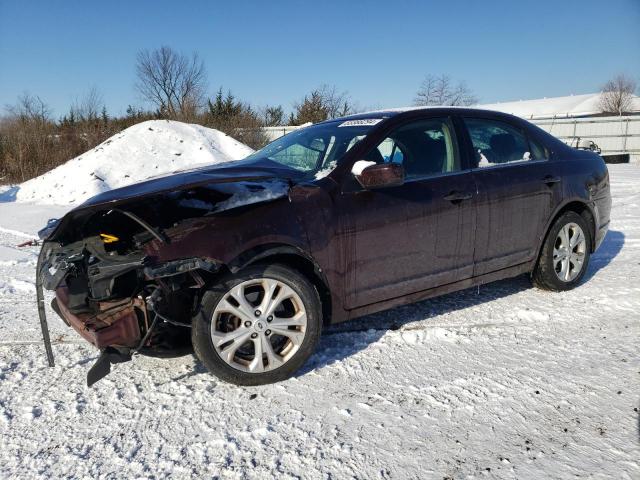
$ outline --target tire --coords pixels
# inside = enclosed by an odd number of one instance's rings
[[[195,353],[210,372],[222,380],[233,384],[251,386],[278,382],[289,378],[305,363],[315,350],[321,334],[322,323],[321,304],[317,290],[310,281],[297,271],[281,264],[250,266],[235,274],[228,274],[203,294],[199,309],[192,321],[192,341]],[[245,303],[239,303],[243,297]],[[259,311],[264,306],[265,312]]]
[[[588,225],[584,218],[575,212],[569,211],[560,216],[551,227],[546,237],[535,268],[532,275],[532,281],[535,286],[541,289],[553,291],[565,291],[573,288],[580,283],[588,268],[591,251],[591,233]],[[579,238],[578,232],[584,237],[580,243]],[[580,257],[582,260],[577,270]],[[573,247],[573,241],[578,242]],[[568,244],[565,248],[564,244]]]

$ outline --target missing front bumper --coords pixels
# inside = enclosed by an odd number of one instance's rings
[[[110,372],[112,364],[126,362],[135,352],[162,357],[182,355],[191,350],[189,327],[192,297],[204,284],[202,274],[218,272],[219,264],[206,259],[191,258],[169,261],[153,265],[141,254],[124,257],[97,255],[88,259],[87,252],[79,243],[64,247],[52,242],[44,242],[39,256],[36,275],[38,309],[48,364],[53,367],[54,361],[44,303],[43,289],[55,291],[52,307],[65,323],[102,352],[87,376],[87,384],[91,386]],[[186,319],[181,319],[181,314],[171,315],[177,312],[187,311]],[[127,285],[125,276],[131,274],[135,276]],[[189,292],[181,298],[180,292]],[[187,308],[179,309],[183,302]]]
[[[141,330],[147,331],[148,326],[148,317],[145,302],[140,298],[135,298],[121,302],[100,303],[100,311],[96,313],[72,313],[68,307],[68,298],[69,293],[67,287],[59,287],[56,291],[56,304],[64,321],[82,336],[86,340],[96,347],[102,349],[109,346],[133,348],[138,345],[141,337]]]

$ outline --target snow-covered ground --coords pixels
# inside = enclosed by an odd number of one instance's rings
[[[76,205],[101,192],[138,182],[150,177],[203,164],[211,164],[240,159],[252,153],[252,149],[222,132],[198,125],[166,120],[152,120],[137,124],[113,136],[91,150],[36,178],[9,189],[0,189],[0,201],[32,202],[45,204]]]
[[[614,200],[611,229],[602,247],[592,258],[586,282],[572,292],[550,293],[533,289],[523,277],[457,293],[344,324],[325,332],[317,353],[296,378],[271,386],[244,388],[220,383],[190,356],[169,360],[136,357],[133,362],[115,366],[113,373],[90,390],[85,385],[85,374],[98,355],[51,313],[50,318],[57,367],[46,368],[34,300],[34,272],[37,248],[17,249],[13,246],[33,234],[48,218],[61,215],[63,208],[0,202],[0,478],[149,478],[153,477],[292,478],[603,478],[640,479],[640,167],[610,166]]]

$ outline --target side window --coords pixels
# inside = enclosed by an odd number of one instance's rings
[[[403,126],[394,131],[366,156],[366,160],[373,161],[377,163],[396,163],[404,165],[406,179],[416,178],[443,173],[460,171],[460,163],[453,126],[448,118],[443,119],[433,119],[417,121]]]
[[[548,160],[549,156],[548,150],[543,146],[529,137],[529,143],[531,150],[531,156],[533,160]]]
[[[404,156],[400,147],[392,138],[387,138],[377,147],[383,158],[385,163],[403,163]]]
[[[478,167],[482,168],[498,165],[546,158],[545,150],[536,144],[535,148],[531,148],[528,139],[521,130],[505,122],[483,119],[466,118],[464,121],[472,141]]]

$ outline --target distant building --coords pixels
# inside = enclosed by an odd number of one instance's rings
[[[601,93],[576,95],[529,100],[514,101],[480,105],[479,108],[499,111],[515,115],[530,120],[536,120],[566,118],[576,118],[599,117],[609,115],[602,111],[600,104]],[[640,97],[634,95],[631,110],[624,116],[640,114]]]
[[[512,114],[528,120],[569,144],[574,145],[581,140],[592,140],[599,146],[606,161],[613,163],[635,162],[640,164],[640,97],[634,96],[631,109],[621,116],[612,116],[602,111],[600,104],[600,93],[498,103],[481,105],[480,108],[490,109]]]

